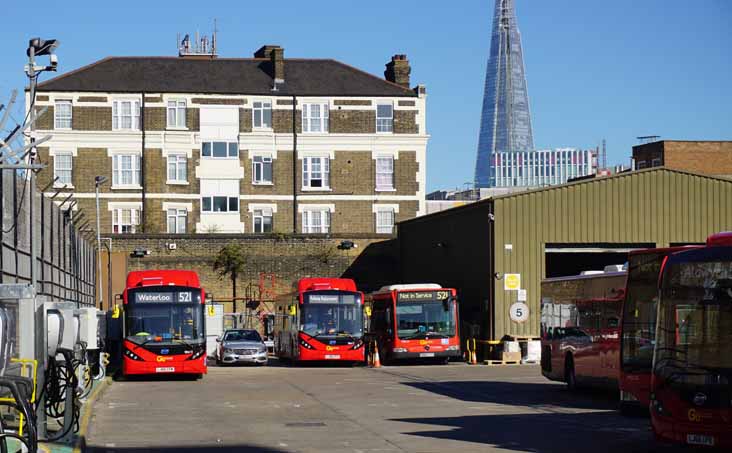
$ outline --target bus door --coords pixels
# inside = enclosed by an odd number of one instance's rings
[[[373,301],[373,305],[371,319],[371,329],[373,339],[377,341],[382,350],[390,350],[393,346],[393,339],[394,335],[393,328],[393,316],[391,299],[381,299]]]
[[[600,362],[599,377],[608,384],[616,385],[619,375],[620,355],[620,319],[622,307],[622,299],[618,298],[617,290],[612,289],[607,299],[601,303],[601,313]]]
[[[575,327],[571,329],[567,329],[567,335],[574,348],[574,363],[576,376],[578,380],[590,380],[599,374],[599,364],[598,355],[599,339],[598,335],[600,318],[596,302],[591,299],[586,300],[578,300],[576,304],[577,310],[577,322]]]

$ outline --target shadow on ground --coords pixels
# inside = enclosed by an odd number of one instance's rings
[[[225,446],[221,445],[185,446],[147,447],[126,447],[122,448],[114,447],[88,445],[81,449],[86,453],[181,453],[203,453],[213,451],[220,453],[258,452],[265,453],[284,453],[284,450],[272,449],[267,447],[252,445],[229,445]]]
[[[621,418],[614,410],[584,413],[568,413],[477,415],[454,417],[436,417],[391,419],[395,421],[413,424],[432,425],[429,430],[413,429],[402,434],[429,438],[454,440],[479,444],[494,445],[499,448],[516,451],[525,451],[549,453],[565,453],[575,451],[578,445],[592,445],[592,453],[617,452],[626,453],[688,451],[661,444],[655,442],[647,420]],[[434,425],[441,427],[436,430]]]
[[[405,381],[404,385],[463,401],[533,407],[542,406],[564,407],[576,409],[613,410],[617,408],[617,395],[606,391],[588,390],[568,391],[565,386],[549,382],[543,383],[532,383],[489,381],[461,381],[425,382]]]

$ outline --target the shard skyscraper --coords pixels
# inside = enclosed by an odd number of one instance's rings
[[[515,13],[515,0],[496,0],[490,51],[486,76],[475,175],[476,188],[496,187],[496,165],[501,156],[496,153],[508,153],[532,151],[534,147],[526,79],[524,69],[522,46]]]

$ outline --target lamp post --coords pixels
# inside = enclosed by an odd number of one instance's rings
[[[99,310],[103,310],[103,300],[102,277],[101,248],[100,214],[99,191],[100,186],[107,181],[107,177],[103,176],[96,176],[95,181],[96,214],[97,249],[98,275],[99,306]],[[112,275],[107,275],[110,280]]]

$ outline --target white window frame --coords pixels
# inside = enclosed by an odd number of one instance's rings
[[[271,154],[256,154],[251,157],[252,161],[252,185],[273,185],[274,169],[274,160]],[[264,173],[264,168],[267,163],[271,168],[270,174],[271,176],[270,180],[264,179],[265,171]],[[261,177],[257,178],[257,170],[259,167],[260,176]],[[261,162],[256,162],[255,159],[261,160]]]
[[[229,140],[205,140],[201,142],[201,159],[234,159],[238,160],[241,151],[239,148],[239,144],[237,141]],[[213,149],[215,143],[226,143],[227,154],[225,157],[213,155]],[[204,156],[204,148],[205,144],[210,144],[211,151],[209,156]],[[231,145],[236,145],[236,155],[232,155],[232,149]]]
[[[329,104],[326,102],[311,102],[302,104],[302,129],[303,133],[329,133]],[[319,116],[313,116],[313,111],[317,105]]]
[[[308,208],[302,210],[301,215],[302,220],[301,225],[302,234],[326,234],[330,233],[331,221],[331,210],[324,208]],[[317,217],[317,226],[315,223]]]
[[[113,101],[112,116],[112,130],[140,130],[140,99],[118,99]],[[124,105],[130,103],[130,114],[124,114],[123,111]],[[129,117],[130,125],[129,127],[123,126],[123,120]]]
[[[71,130],[73,125],[73,106],[71,100],[56,100],[54,106],[54,129],[59,130]],[[59,106],[62,105],[68,105],[68,115],[61,116]],[[60,125],[60,121],[68,121],[68,125]]]
[[[187,184],[187,154],[169,154],[167,157],[166,170],[167,184]],[[171,166],[174,167],[173,178],[171,178]]]
[[[166,229],[167,233],[172,234],[186,234],[188,210],[184,208],[170,208],[166,210]],[[174,222],[173,227],[173,231],[171,231],[171,219]]]
[[[376,132],[378,133],[389,134],[393,133],[393,129],[394,111],[393,103],[389,102],[380,102],[376,104]],[[390,107],[391,115],[387,117],[379,117],[379,106],[386,106]]]
[[[187,130],[186,122],[187,116],[187,104],[185,99],[169,99],[166,104],[166,121],[167,129],[172,129]],[[173,122],[171,122],[171,114]]]
[[[140,154],[132,153],[116,153],[112,155],[112,188],[140,188],[140,178],[141,174],[140,169],[141,158]],[[121,161],[123,157],[131,157],[131,164],[129,169],[125,169],[121,168]],[[131,183],[122,183],[123,172],[131,172]]]
[[[326,156],[304,156],[302,159],[302,190],[321,191],[327,191],[331,190],[330,185],[330,156],[324,155]],[[313,161],[318,161],[320,169],[317,173],[319,174],[319,178],[313,178]],[[321,180],[321,186],[312,186],[312,180]]]
[[[270,208],[260,207],[256,207],[251,210],[252,216],[252,232],[262,234],[269,233],[273,232],[274,228],[274,211]],[[268,217],[270,218],[270,226],[271,230],[266,232],[262,230],[264,230],[264,219]],[[257,219],[260,219],[261,231],[257,231]]]
[[[139,224],[140,212],[140,208],[128,207],[121,207],[119,208],[111,209],[112,213],[112,232],[115,234],[132,234],[136,233],[136,228]],[[121,223],[122,216],[128,210],[130,214],[130,223]],[[125,227],[129,227],[129,231],[121,231]]]
[[[69,152],[56,152],[54,155],[54,180],[57,176],[60,179],[53,184],[56,187],[73,187],[73,153]],[[59,164],[60,162],[59,157],[68,158],[68,168],[60,168]],[[68,172],[68,182],[61,178],[59,176],[59,171]]]
[[[394,234],[394,229],[396,222],[396,210],[392,208],[379,208],[375,210],[375,230],[377,234]],[[382,217],[386,214],[391,215],[391,224],[387,224],[383,222],[384,218]]]
[[[395,191],[395,160],[393,155],[377,155],[375,161],[375,185],[376,191]],[[390,171],[380,170],[379,163],[381,161],[390,161],[391,167]],[[383,180],[389,179],[388,185],[383,182],[380,183],[380,175]]]
[[[253,101],[252,116],[252,128],[255,130],[272,130],[272,110],[273,104],[272,100],[256,99]],[[269,111],[268,119],[269,123],[265,124],[266,117],[265,112]],[[255,124],[259,118],[260,125]],[[256,105],[259,104],[259,107]]]
[[[200,200],[201,214],[234,214],[238,215],[240,210],[240,204],[239,195],[203,195]],[[214,211],[214,198],[226,198],[226,211]],[[207,199],[210,198],[210,210],[204,210],[204,199]],[[236,199],[236,210],[230,210],[231,200]]]

